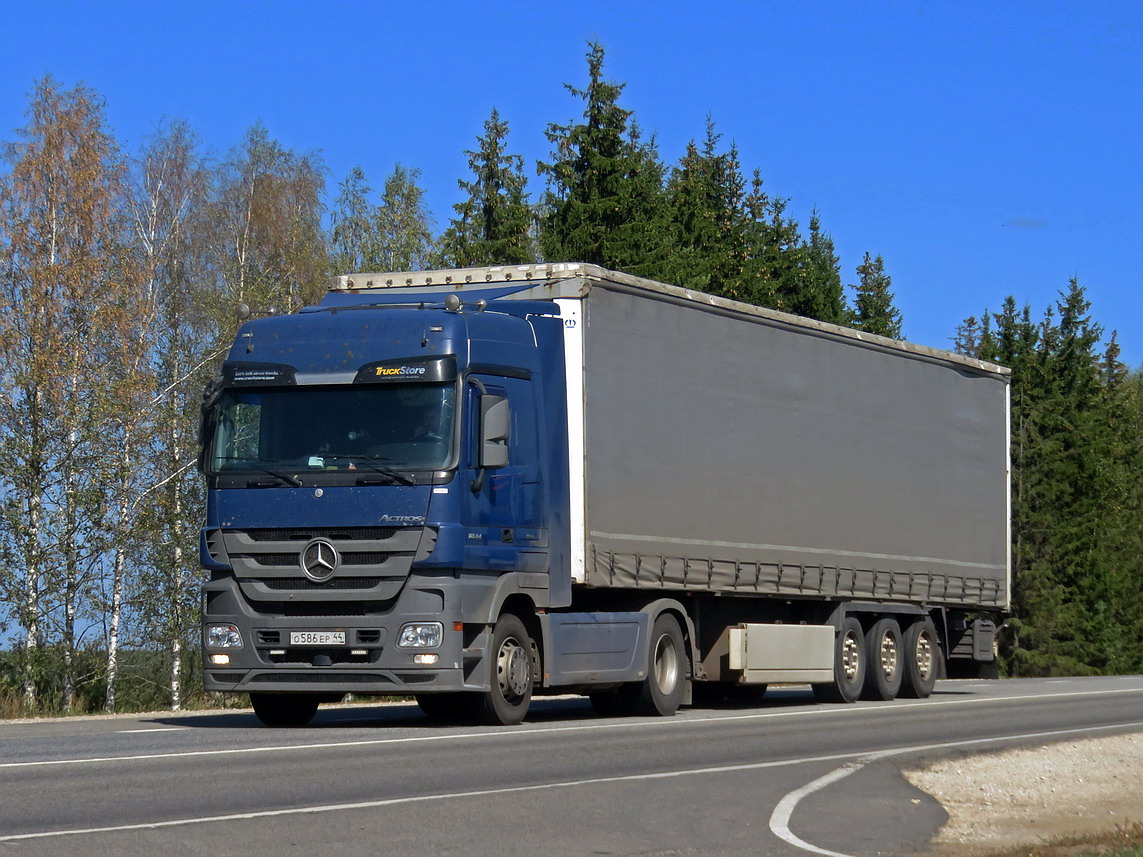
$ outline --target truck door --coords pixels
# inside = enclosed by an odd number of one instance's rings
[[[540,477],[536,407],[531,380],[484,375],[468,384],[465,435],[466,468],[473,476],[461,486],[465,496],[463,521],[469,529],[469,546],[486,556],[490,567],[516,569],[533,563],[535,557],[521,559],[519,553],[546,547],[543,525],[544,515]],[[505,397],[508,409],[507,464],[493,469],[480,469],[481,399],[485,396]],[[467,490],[470,485],[477,485],[476,490]]]

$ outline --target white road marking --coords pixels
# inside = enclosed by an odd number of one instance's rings
[[[804,798],[860,770],[868,764],[889,757],[911,753],[957,748],[1011,740],[1027,740],[1057,737],[1126,728],[1143,727],[1143,722],[1094,727],[1085,727],[991,738],[974,739],[941,743],[919,747],[894,748],[863,755],[859,758],[814,780],[802,787],[785,795],[776,805],[769,822],[770,828],[778,837],[802,850],[828,857],[853,857],[855,856],[818,847],[799,838],[789,828],[790,819],[799,802]]]
[[[849,855],[818,847],[801,839],[790,831],[789,822],[795,808],[803,798],[844,778],[857,771],[865,764],[861,759],[836,769],[827,774],[784,796],[775,807],[769,823],[772,832],[778,837],[800,849],[829,857],[852,857]]]
[[[210,750],[180,751],[145,754],[0,763],[0,769],[125,762],[327,749],[469,740],[496,739],[526,735],[538,736],[566,732],[584,732],[602,730],[679,727],[707,723],[731,723],[792,717],[805,718],[838,714],[855,715],[877,709],[890,713],[921,707],[927,708],[990,703],[1003,704],[1050,699],[1143,693],[1143,686],[1095,691],[1077,691],[1062,693],[1031,694],[1014,697],[976,697],[968,699],[928,700],[907,703],[899,701],[852,705],[821,705],[793,710],[736,715],[689,718],[620,719],[610,722],[564,726],[505,729],[496,728],[485,731],[465,731],[456,733],[349,741],[264,746]]]
[[[172,726],[170,727],[153,727],[128,730],[120,730],[115,734],[132,734],[157,732],[182,731],[189,727]]]
[[[840,770],[853,769],[838,776],[836,771],[813,782],[818,783],[831,777],[830,782],[836,781],[871,761],[889,756],[1013,740],[1026,740],[1128,728],[1143,728],[1143,721],[1130,723],[1014,735],[898,748],[867,754],[839,754],[775,761],[607,777],[503,788],[404,797],[361,802],[301,807],[98,827],[35,832],[0,836],[0,842],[155,829],[192,825],[387,807],[423,802],[494,796],[608,784],[671,779],[697,775],[712,775],[847,759],[856,760]],[[850,857],[810,846],[808,850],[836,857]],[[796,801],[788,807],[792,813]],[[809,794],[805,787],[798,792]],[[774,816],[770,825],[774,829]]]

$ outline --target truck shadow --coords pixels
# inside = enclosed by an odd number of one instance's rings
[[[445,719],[427,717],[414,702],[370,703],[321,707],[310,724],[304,727],[276,731],[298,732],[317,730],[404,728],[437,729],[465,726],[480,728],[461,718]],[[682,712],[722,711],[757,712],[817,704],[809,687],[771,688],[761,700],[724,699],[717,702],[698,702],[683,708]],[[141,722],[192,729],[266,729],[250,709],[223,712],[179,715],[173,714],[158,715]],[[596,713],[587,697],[566,697],[534,699],[524,725],[568,721],[608,719]],[[978,691],[937,687],[934,697],[974,696]],[[880,704],[891,707],[892,701]]]

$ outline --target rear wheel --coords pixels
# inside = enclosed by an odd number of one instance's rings
[[[319,702],[317,696],[306,694],[251,693],[250,697],[252,706],[257,717],[264,725],[272,727],[301,727],[309,723],[316,712]]]
[[[904,660],[900,696],[911,698],[926,698],[931,695],[935,685],[940,657],[940,648],[935,625],[930,618],[926,618],[910,625],[904,632],[903,641]]]
[[[686,655],[683,635],[677,619],[670,614],[664,613],[657,618],[652,629],[647,679],[641,682],[625,685],[618,691],[631,713],[650,716],[670,716],[676,713],[685,693],[689,661]]]
[[[522,621],[514,614],[505,614],[497,622],[493,632],[490,685],[489,692],[475,694],[472,712],[478,722],[488,725],[512,725],[520,723],[528,711],[533,691],[533,643]]]
[[[818,700],[825,702],[852,703],[859,698],[863,687],[866,667],[866,657],[863,631],[857,619],[853,617],[848,617],[842,621],[835,639],[834,678],[833,682],[817,683],[812,685],[813,691]]]
[[[898,623],[893,618],[883,618],[876,622],[866,635],[866,673],[862,697],[871,700],[891,700],[897,696],[902,683],[903,663],[903,653],[901,633]]]

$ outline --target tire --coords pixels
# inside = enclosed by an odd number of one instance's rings
[[[318,708],[319,700],[315,695],[306,694],[250,693],[250,700],[256,716],[266,726],[278,728],[289,728],[305,726],[311,721]]]
[[[866,655],[863,632],[860,624],[856,618],[848,617],[842,621],[835,638],[834,678],[832,682],[816,683],[811,686],[818,701],[840,703],[853,703],[860,697],[864,682],[866,662]]]
[[[490,652],[490,691],[474,694],[471,712],[477,722],[487,725],[515,725],[522,721],[528,710],[532,696],[534,679],[532,640],[522,621],[513,614],[504,614],[495,625]]]
[[[644,681],[623,686],[618,691],[631,713],[646,716],[671,716],[675,714],[683,699],[689,674],[689,661],[687,657],[683,635],[677,618],[664,612],[655,620],[650,639],[647,677]]]
[[[882,618],[876,622],[866,635],[866,671],[862,698],[869,700],[892,700],[898,695],[902,682],[904,654],[901,631],[897,621],[891,618]]]
[[[929,617],[910,624],[904,633],[902,682],[899,696],[909,698],[926,698],[930,696],[934,688],[938,672],[941,655],[940,646],[935,625]]]
[[[467,712],[467,695],[460,692],[450,692],[446,693],[426,694],[415,694],[416,702],[421,711],[427,716],[434,719],[451,721],[465,719]]]

